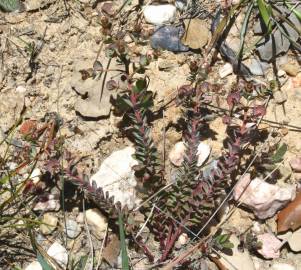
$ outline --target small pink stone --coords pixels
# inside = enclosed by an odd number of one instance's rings
[[[259,254],[261,254],[264,258],[269,259],[279,258],[280,256],[280,249],[282,245],[282,242],[276,237],[272,234],[268,233],[266,233],[257,236],[258,241],[261,242],[262,246],[261,248],[257,250]]]
[[[295,172],[301,172],[301,156],[297,156],[299,157],[296,157],[291,160],[290,159],[290,163],[289,161],[290,165]]]

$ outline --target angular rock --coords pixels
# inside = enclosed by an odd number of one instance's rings
[[[84,81],[82,81],[80,77],[78,80],[73,80],[72,85],[74,89],[79,92],[84,92],[88,97],[84,99],[80,98],[76,101],[75,105],[75,109],[81,116],[92,118],[107,117],[109,116],[111,109],[110,97],[110,93],[107,93],[104,86],[104,91],[101,102],[100,101],[101,86],[100,81],[95,80],[91,78],[89,78]]]
[[[198,166],[202,166],[204,163],[208,158],[211,152],[211,147],[207,144],[203,142],[200,142],[198,146],[197,153],[198,158],[197,165]]]
[[[180,40],[183,35],[183,31],[180,27],[168,26],[163,26],[156,29],[150,40],[152,49],[165,49],[169,51],[178,52],[185,52],[189,50],[189,48],[183,45]]]
[[[40,178],[42,174],[41,170],[39,168],[35,168],[32,172],[29,178],[30,179],[32,180],[34,184],[37,184],[40,180]]]
[[[98,209],[94,208],[95,209],[88,209],[85,213],[87,221],[87,222],[92,228],[92,230],[97,234],[95,235],[103,236],[103,233],[106,231],[108,222],[106,218]]]
[[[297,76],[297,75],[300,70],[300,68],[297,63],[287,63],[281,66],[281,67],[288,75],[293,77]]]
[[[42,222],[43,224],[40,225],[40,229],[43,234],[46,235],[51,234],[56,228],[58,221],[58,217],[54,215],[51,213],[45,213],[43,217]]]
[[[164,24],[173,22],[175,20],[176,16],[176,7],[172,5],[168,4],[164,5],[149,5],[143,8],[143,14],[146,21],[147,22],[156,25],[160,26]]]
[[[109,116],[111,109],[112,105],[110,102],[111,97],[115,95],[115,92],[109,91],[106,87],[106,83],[113,78],[115,79],[121,76],[120,65],[118,65],[116,59],[111,60],[109,67],[110,71],[108,72],[106,77],[104,76],[105,72],[102,73],[98,71],[94,74],[91,70],[94,64],[93,60],[78,59],[74,64],[73,74],[70,81],[70,86],[76,93],[80,95],[77,100],[74,106],[76,111],[82,116],[87,118],[96,119],[105,118]],[[101,53],[103,54],[98,57],[102,59],[102,66],[106,66],[108,62],[108,58],[104,55],[104,52]],[[91,72],[92,74],[88,73]]]
[[[132,147],[127,147],[125,148],[114,152],[108,157],[103,161],[97,173],[92,176],[90,180],[91,184],[94,180],[96,185],[96,186],[102,188],[104,192],[109,192],[110,197],[114,195],[114,203],[120,202],[123,207],[127,205],[130,210],[140,201],[136,196],[136,192],[135,187],[137,183],[134,170],[131,168],[135,165],[138,165],[138,161],[131,156],[135,153],[135,149]]]
[[[248,59],[244,61],[243,62],[253,75],[259,76],[263,76],[265,75],[265,71],[269,68],[269,64],[265,63],[267,62],[262,62],[254,58],[252,59]]]
[[[38,10],[41,6],[43,1],[39,0],[30,0],[26,1],[26,10],[29,11]]]
[[[172,149],[169,154],[169,159],[172,164],[178,167],[181,166],[184,160],[185,150],[186,152],[186,147],[184,143],[185,142],[177,142]]]
[[[62,245],[57,242],[54,242],[49,248],[47,251],[47,254],[51,257],[60,265],[65,268],[67,266],[68,260],[68,253],[66,249]]]
[[[238,184],[235,186],[233,195],[235,200],[238,200],[244,204],[248,208],[252,210],[257,217],[261,219],[265,219],[274,216],[278,210],[283,207],[289,202],[295,198],[296,194],[296,188],[293,186],[280,187],[276,185],[272,185],[267,183],[260,178],[256,178],[251,181],[249,176],[246,176],[240,179]]]
[[[257,235],[257,237],[258,241],[262,244],[261,248],[257,250],[259,254],[261,254],[264,258],[269,259],[279,258],[280,256],[280,249],[282,245],[282,241],[281,241],[271,233],[264,233],[266,234]]]
[[[257,44],[257,50],[259,53],[261,59],[269,62],[273,58],[284,52],[287,52],[290,46],[290,41],[283,35],[279,29],[277,29],[262,42]],[[301,23],[297,17],[291,12],[286,8],[278,6],[283,16],[285,16],[290,13],[290,14],[288,18],[292,23],[295,27],[300,29]],[[283,31],[287,33],[287,34],[295,43],[299,37],[299,33],[295,30],[286,22],[280,23],[283,28]],[[256,30],[255,32],[259,33],[264,31],[260,31],[261,28],[264,28],[263,23],[256,24]],[[301,11],[300,7],[296,7],[296,10],[300,12]]]

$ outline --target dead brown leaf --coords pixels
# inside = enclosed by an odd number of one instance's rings
[[[208,29],[203,21],[197,18],[193,19],[184,20],[185,28],[185,33],[182,39],[182,43],[187,46],[188,46],[193,49],[199,49],[203,47],[207,44],[209,37],[210,33]]]
[[[104,248],[102,256],[110,265],[112,268],[116,264],[118,256],[120,252],[120,243],[119,239],[117,235],[113,235],[108,245]]]
[[[301,227],[301,193],[298,193],[295,199],[291,202],[282,210],[278,213],[278,218],[277,222],[278,232],[284,232],[290,229],[295,230]]]

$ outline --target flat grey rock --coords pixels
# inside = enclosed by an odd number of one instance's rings
[[[252,58],[253,59],[248,59],[245,61],[243,61],[243,62],[253,75],[258,76],[263,76],[265,75],[265,71],[269,68],[270,65],[268,63]]]
[[[185,46],[181,43],[181,39],[182,35],[183,35],[182,30],[180,27],[168,26],[164,26],[156,29],[150,40],[152,49],[165,49],[169,51],[178,52],[185,52],[189,50],[189,47]]]
[[[110,67],[113,71],[108,72],[104,83],[104,72],[100,78],[95,78],[91,77],[84,79],[82,77],[81,71],[86,70],[93,67],[93,60],[77,60],[74,64],[74,69],[72,77],[70,81],[70,85],[73,90],[79,95],[75,103],[74,107],[76,112],[78,112],[81,116],[97,120],[98,119],[107,118],[110,114],[111,109],[112,105],[110,101],[112,96],[117,94],[113,91],[109,91],[106,86],[106,82],[111,79],[120,76],[121,72],[115,70],[121,69],[117,64],[115,59],[112,60]],[[108,60],[103,56],[101,60],[102,64],[106,66]]]
[[[268,62],[280,54],[287,52],[289,48],[291,43],[289,39],[284,35],[283,35],[279,29],[276,29],[274,33],[269,36],[262,42],[257,45],[257,50],[259,54],[261,59]],[[298,32],[291,27],[288,23],[285,22],[280,24],[283,28],[287,35],[295,42],[296,42],[299,37]],[[301,28],[301,23],[295,15],[292,12],[288,18],[296,28]],[[263,32],[263,25],[259,21],[254,28],[254,32],[260,34]],[[289,11],[283,7],[279,7],[279,9],[284,15]],[[297,9],[301,12],[300,8]]]

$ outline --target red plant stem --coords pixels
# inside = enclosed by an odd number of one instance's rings
[[[148,248],[141,240],[142,239],[138,239],[134,237],[133,238],[136,243],[143,251],[148,258],[150,262],[153,262],[154,261],[154,257]]]
[[[170,227],[169,237],[168,238],[167,237],[168,241],[166,241],[166,247],[159,261],[162,262],[166,260],[168,255],[170,252],[179,236],[182,232],[183,231],[182,226],[179,226],[175,232],[174,234],[170,235],[171,231],[172,231],[172,227]]]

